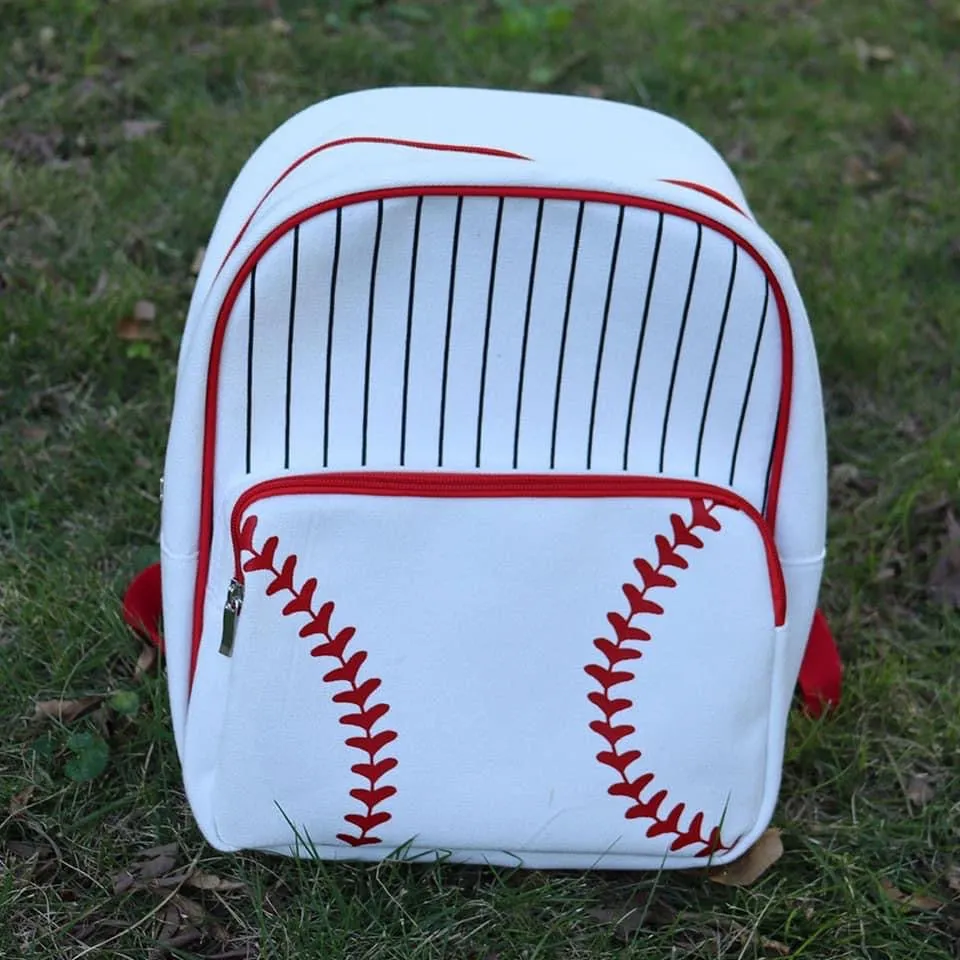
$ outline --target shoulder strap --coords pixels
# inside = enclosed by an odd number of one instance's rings
[[[135,576],[125,592],[122,603],[122,615],[128,626],[145,639],[162,651],[164,644],[161,630],[162,608],[161,570],[159,562],[147,567]]]
[[[815,718],[821,716],[825,708],[833,709],[840,703],[843,670],[837,647],[826,619],[821,611],[817,609],[799,675],[799,683],[807,713]],[[162,651],[164,647],[161,624],[162,614],[161,564],[152,564],[136,575],[129,585],[123,597],[122,610],[124,621],[137,633]]]
[[[833,709],[839,705],[841,698],[843,667],[839,652],[825,615],[818,609],[815,613],[808,641],[799,674],[799,683],[807,713],[815,718],[821,716],[825,709]]]

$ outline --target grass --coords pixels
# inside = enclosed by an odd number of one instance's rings
[[[960,956],[960,612],[937,602],[928,587],[952,509],[960,513],[960,58],[960,8],[951,0],[724,2],[607,0],[592,4],[389,2],[213,2],[209,0],[0,0],[0,711],[5,733],[0,745],[0,956],[55,958],[169,956],[383,958],[875,958],[939,960]],[[326,95],[373,85],[427,81],[596,93],[669,112],[700,130],[730,159],[761,221],[791,257],[811,315],[822,366],[832,460],[830,554],[823,595],[849,668],[841,713],[823,724],[793,716],[780,809],[786,855],[755,887],[733,890],[692,875],[530,873],[395,865],[372,868],[216,855],[201,843],[184,802],[169,729],[163,673],[133,679],[139,646],[119,622],[117,590],[154,550],[158,529],[158,487],[180,334],[192,284],[191,263],[206,239],[229,182],[254,146],[291,113]],[[68,723],[32,720],[35,701],[119,691],[136,693]],[[116,326],[142,298],[157,305],[157,341],[118,340]],[[77,735],[86,731],[110,746],[105,772],[84,781],[99,760]],[[162,122],[134,137],[123,135],[129,120]],[[208,889],[177,883],[191,863]],[[165,846],[143,869],[144,849]]]

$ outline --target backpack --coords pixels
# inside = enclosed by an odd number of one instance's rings
[[[345,94],[311,106],[279,127],[251,156],[229,191],[207,249],[183,334],[164,472],[160,563],[133,582],[123,605],[127,623],[159,641],[160,593],[172,725],[188,802],[204,838],[215,848],[362,861],[402,858],[538,868],[670,869],[724,864],[741,856],[771,823],[780,788],[788,716],[798,678],[811,713],[839,699],[840,662],[818,603],[825,549],[826,459],[821,389],[811,329],[787,259],[756,221],[735,178],[715,149],[680,122],[639,107],[565,95],[455,88],[390,88]]]

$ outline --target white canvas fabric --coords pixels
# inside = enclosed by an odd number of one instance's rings
[[[733,176],[716,152],[684,125],[640,108],[566,96],[467,89],[399,88],[346,95],[311,107],[282,126],[255,152],[230,191],[208,247],[184,332],[166,464],[162,520],[163,615],[174,731],[191,808],[213,846],[364,860],[396,855],[539,867],[671,868],[726,862],[742,854],[769,823],[778,796],[787,716],[814,616],[824,556],[826,456],[820,386],[810,328],[786,258],[755,221]]]

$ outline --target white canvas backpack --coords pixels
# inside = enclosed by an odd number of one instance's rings
[[[755,220],[732,172],[706,141],[676,121],[644,109],[586,98],[473,89],[398,88],[352,93],[313,106],[287,121],[253,154],[231,188],[208,246],[182,339],[162,506],[162,612],[172,721],[189,804],[212,846],[366,861],[395,856],[544,868],[683,868],[738,858],[769,825],[779,793],[787,719],[798,677],[812,711],[839,696],[839,661],[817,604],[825,547],[826,457],[820,382],[810,327],[787,260]],[[136,628],[154,634],[161,572],[154,568],[131,586],[124,614]]]

